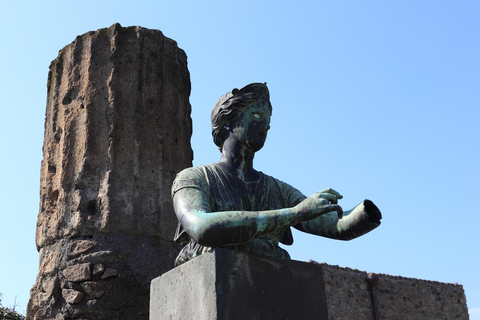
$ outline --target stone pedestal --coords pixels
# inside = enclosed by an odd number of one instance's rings
[[[316,265],[293,261],[257,256],[226,250],[218,249],[212,253],[207,253],[168,272],[152,281],[151,290],[150,320],[169,319],[194,319],[198,320],[227,319],[256,319],[260,320],[289,319],[327,319],[327,310],[322,268]]]
[[[400,320],[469,319],[465,295],[461,285],[436,282],[379,274],[377,283],[372,286],[372,281],[367,281],[367,272],[323,264],[313,264],[258,256],[226,250],[218,249],[194,259],[172,270],[153,280],[151,285],[150,320],[179,319],[185,320],[214,319],[230,320],[237,319],[302,319],[343,320],[347,319],[364,320],[379,319]]]
[[[160,31],[134,27],[124,28],[116,24],[107,29],[102,29],[79,36],[62,50],[50,66],[43,151],[44,155],[41,168],[40,209],[37,225],[36,242],[40,255],[40,267],[27,310],[27,319],[53,319],[76,318],[101,319],[148,319],[149,285],[152,278],[171,269],[179,248],[172,241],[177,222],[171,201],[170,190],[175,174],[184,168],[191,166],[193,155],[190,145],[192,129],[189,104],[190,82],[186,55],[173,40],[165,37]]]

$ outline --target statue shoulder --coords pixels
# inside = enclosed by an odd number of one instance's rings
[[[177,174],[172,186],[172,197],[178,191],[184,188],[197,188],[206,191],[208,190],[208,185],[205,168],[207,166],[200,166],[196,167],[190,167],[183,170]]]
[[[181,171],[178,173],[177,174],[175,180],[181,179],[198,178],[204,175],[204,167],[206,166],[200,166],[196,167],[192,167],[186,168]]]

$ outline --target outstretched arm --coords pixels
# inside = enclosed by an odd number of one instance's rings
[[[339,218],[336,213],[332,212],[307,221],[304,221],[294,226],[297,229],[309,233],[334,239],[345,240],[350,240],[365,234],[379,226],[382,216],[380,211],[372,201],[368,200],[365,200],[353,209],[345,212],[342,218]]]
[[[342,208],[335,203],[329,203],[337,196],[324,192],[318,192],[307,198],[295,207],[265,211],[233,211],[211,212],[208,201],[208,196],[204,191],[197,188],[182,188],[175,193],[173,199],[175,212],[179,221],[189,236],[201,245],[213,247],[225,245],[244,243],[271,233],[275,233],[287,227],[333,212],[342,212]]]

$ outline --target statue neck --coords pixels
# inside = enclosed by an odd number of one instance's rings
[[[219,164],[232,175],[235,176],[242,181],[246,182],[258,180],[260,177],[260,173],[253,168],[253,160],[255,153],[237,140],[235,139],[227,139],[224,144],[222,150],[222,155]]]

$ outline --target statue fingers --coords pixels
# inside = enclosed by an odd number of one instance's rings
[[[333,204],[337,204],[338,202],[338,197],[335,195],[330,193],[322,192],[322,191],[318,193],[318,195],[320,198],[327,199],[329,202]]]
[[[318,193],[319,194],[315,194],[314,202],[313,203],[318,206],[318,205],[321,206],[329,205],[330,204],[330,200],[325,197],[322,196],[322,194]]]
[[[343,216],[343,211],[342,207],[337,204],[329,204],[322,206],[320,209],[320,213],[321,215],[326,214],[332,212],[336,212],[338,217],[341,218],[339,217]]]
[[[342,199],[343,197],[343,195],[342,195],[337,191],[331,188],[327,188],[329,189],[325,189],[319,192],[321,193],[325,193],[333,195],[338,199]]]

